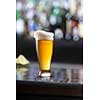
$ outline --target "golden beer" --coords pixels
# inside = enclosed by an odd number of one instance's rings
[[[36,43],[36,49],[39,62],[39,67],[40,71],[39,75],[42,76],[50,76],[51,74],[50,73],[50,69],[52,68],[50,68],[52,56],[53,50],[53,33],[42,31],[38,31],[35,33]]]
[[[37,47],[36,45],[38,58],[39,60],[40,70],[43,71],[50,71],[50,67],[52,55],[53,49],[53,40],[38,40],[37,42],[39,43],[36,43]]]

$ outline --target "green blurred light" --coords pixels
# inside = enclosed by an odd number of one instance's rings
[[[16,18],[17,20],[21,18],[21,15],[19,11],[16,11]]]
[[[53,14],[57,16],[60,15],[60,8],[54,8],[53,13]]]

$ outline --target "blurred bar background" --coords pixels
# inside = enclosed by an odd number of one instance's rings
[[[35,61],[37,61],[37,58],[35,46],[35,42],[34,38],[30,37],[30,33],[33,31],[40,30],[50,31],[54,33],[55,42],[54,45],[53,59],[51,60],[54,62],[62,62],[79,63],[83,64],[83,17],[82,6],[83,8],[82,0],[17,0],[16,3],[16,42],[16,56],[20,55],[18,54],[23,54],[27,59],[34,62]]]

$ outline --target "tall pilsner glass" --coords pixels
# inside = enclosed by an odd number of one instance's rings
[[[51,69],[51,65],[50,67],[51,63],[51,61],[53,50],[53,41],[54,39],[53,38],[54,34],[50,32],[46,32],[41,30],[37,31],[36,32],[35,30],[34,35],[36,42],[36,50],[38,58],[39,64],[39,70],[40,68],[39,75],[41,77],[47,77],[51,76],[51,71],[50,73]]]

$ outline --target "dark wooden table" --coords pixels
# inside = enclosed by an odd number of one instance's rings
[[[81,98],[80,97],[82,98],[83,94],[83,76],[82,78],[83,72],[83,66],[80,64],[75,64],[59,63],[54,63],[51,65],[51,69],[52,77],[49,79],[41,79],[38,77],[37,76],[39,71],[39,67],[38,63],[34,63],[36,62],[32,63],[29,63],[31,64],[25,66],[17,65],[16,68],[17,66],[16,75],[16,93],[19,94],[28,94],[35,95],[39,95],[58,96],[77,97]],[[76,99],[79,100],[83,100],[81,99]],[[75,99],[70,99],[73,100]]]

